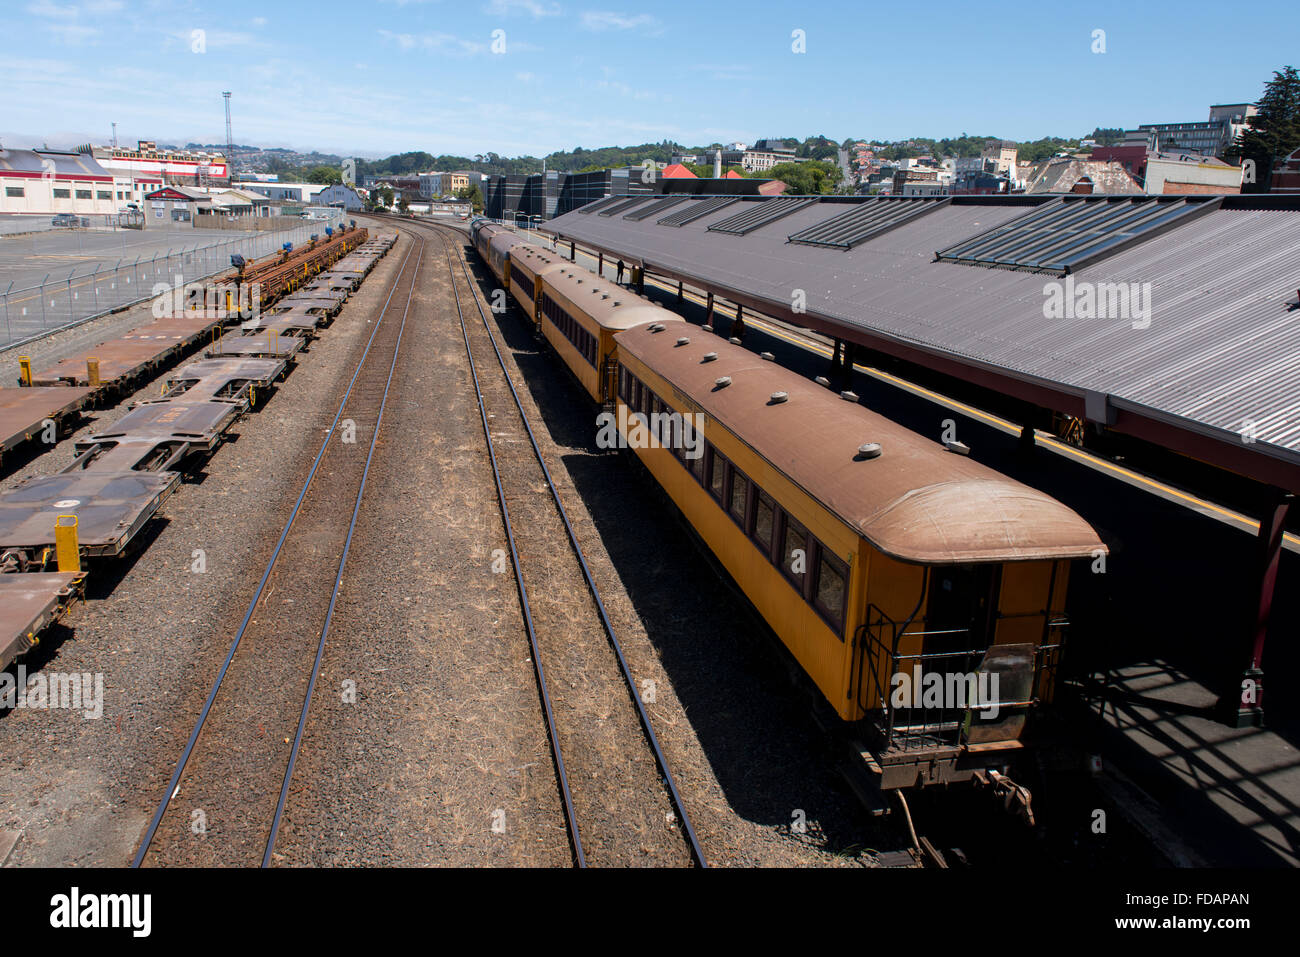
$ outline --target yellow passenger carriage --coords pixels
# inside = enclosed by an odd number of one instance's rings
[[[1006,766],[1006,751],[1018,748],[1027,715],[1037,703],[1051,699],[1065,627],[1065,598],[1071,561],[1104,555],[1106,549],[1092,528],[1069,508],[1040,492],[1020,484],[712,334],[655,323],[618,333],[617,421],[626,440],[841,718],[871,731],[883,788],[962,779],[981,768]]]

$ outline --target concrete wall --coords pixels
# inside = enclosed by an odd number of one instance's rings
[[[201,229],[257,231],[270,231],[288,229],[301,225],[303,221],[298,217],[262,216],[249,215],[228,217],[219,215],[204,214],[193,217],[193,227]]]
[[[1242,169],[1238,167],[1164,160],[1151,156],[1147,162],[1145,184],[1146,193],[1153,195],[1175,193],[1240,193]]]

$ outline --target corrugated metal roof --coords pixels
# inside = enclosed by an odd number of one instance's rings
[[[827,220],[788,236],[788,242],[849,249],[913,218],[933,211],[951,200],[947,197],[877,197],[858,204],[854,204],[846,211]]]
[[[687,197],[683,196],[669,196],[632,212],[625,213],[624,218],[631,221],[638,221],[652,217],[662,213],[668,209],[685,201]]]
[[[778,199],[743,201],[741,210],[723,219],[714,222],[707,228],[711,231],[722,232],[738,235],[745,235],[769,223],[787,216],[800,209],[813,204],[816,200],[799,197],[783,197]]]
[[[598,215],[602,217],[612,217],[642,203],[650,197],[644,196],[637,196],[623,201],[614,205],[603,208],[598,211]]]
[[[1137,197],[1103,197],[1099,202],[1079,197],[1059,198],[1010,223],[938,252],[939,258],[979,265],[1016,267],[1065,274],[1175,226],[1214,207],[1214,202],[1149,196]]]
[[[0,171],[32,174],[36,176],[53,176],[59,179],[75,179],[112,180],[112,175],[106,170],[89,154],[80,154],[68,151],[55,151],[0,148]]]
[[[692,204],[684,209],[680,209],[656,221],[658,225],[674,227],[679,227],[739,201],[738,196],[708,198]]]
[[[785,308],[803,294],[807,313],[976,367],[992,369],[1075,396],[1093,392],[1109,395],[1114,406],[1241,446],[1244,432],[1248,449],[1300,465],[1300,313],[1287,310],[1300,284],[1300,209],[1249,208],[1243,196],[1239,204],[1224,206],[1084,267],[1065,279],[1015,270],[978,268],[935,260],[935,252],[986,232],[1026,213],[1024,203],[952,203],[847,250],[786,243],[786,237],[845,211],[842,204],[823,203],[793,212],[780,230],[759,230],[743,237],[708,231],[710,215],[677,228],[567,215],[547,224],[550,230],[667,271]],[[1053,295],[1111,283],[1136,284],[1137,297],[1120,314],[1094,318],[1074,310],[1052,319],[1044,309]]]

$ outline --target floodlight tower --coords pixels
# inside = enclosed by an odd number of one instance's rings
[[[222,93],[225,103],[226,138],[227,156],[227,176],[228,180],[233,179],[234,165],[234,158],[233,141],[231,121],[230,105],[231,91],[226,91]]]

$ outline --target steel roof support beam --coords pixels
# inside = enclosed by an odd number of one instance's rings
[[[1219,702],[1225,724],[1237,728],[1264,726],[1264,709],[1262,661],[1278,574],[1286,516],[1295,497],[1289,493],[1277,492],[1261,521],[1257,539],[1259,556],[1258,601],[1248,633],[1248,658],[1245,668],[1226,689]]]

